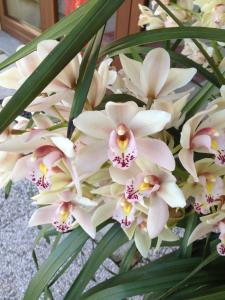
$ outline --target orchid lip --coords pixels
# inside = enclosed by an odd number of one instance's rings
[[[74,220],[74,219],[71,213],[72,205],[72,203],[70,202],[62,202],[58,208],[55,214],[55,216],[52,224],[56,229],[58,231],[62,233],[66,232],[71,229],[71,225],[73,224]]]

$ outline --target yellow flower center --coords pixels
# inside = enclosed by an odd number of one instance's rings
[[[213,176],[208,176],[206,179],[206,188],[208,193],[211,193],[213,190],[216,180],[217,179]]]
[[[47,174],[48,170],[46,166],[42,161],[39,165],[39,169],[42,174],[45,175]]]
[[[218,150],[218,144],[217,140],[213,139],[211,141],[211,148],[214,150]]]
[[[140,191],[142,192],[147,190],[153,187],[153,184],[151,182],[151,178],[146,176],[143,181],[139,186],[139,191]]]
[[[121,205],[123,209],[124,214],[127,216],[130,214],[132,208],[132,204],[125,200],[125,201],[122,202]]]

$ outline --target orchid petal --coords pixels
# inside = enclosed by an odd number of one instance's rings
[[[79,224],[84,230],[86,232],[93,238],[95,238],[96,232],[96,230],[91,221],[91,219],[90,215],[86,213],[83,209],[79,208],[77,206],[73,209],[72,214],[76,220]]]
[[[140,85],[140,73],[142,65],[141,63],[135,60],[131,59],[126,56],[122,54],[119,55],[121,64],[123,68],[123,70],[126,75],[132,82],[135,86],[139,87]]]
[[[109,168],[110,175],[113,181],[119,184],[124,185],[125,185],[128,180],[132,178],[135,178],[141,171],[136,164],[132,164],[129,169],[125,170],[120,169],[112,167]]]
[[[132,120],[139,110],[139,109],[136,103],[132,101],[130,101],[123,103],[107,102],[105,109],[107,116],[111,119],[115,126],[116,126],[122,123],[123,124],[127,125],[129,128],[129,124],[131,120]]]
[[[74,157],[75,153],[74,148],[74,144],[67,138],[65,138],[61,136],[56,136],[58,137],[53,137],[51,138],[52,142],[56,145],[56,147],[62,151],[65,155],[66,156],[70,158]]]
[[[95,227],[103,223],[107,220],[111,218],[116,207],[116,201],[112,200],[107,200],[109,201],[99,206],[94,212],[92,216],[92,222]]]
[[[75,127],[76,127],[81,131],[90,136],[99,139],[103,139],[108,138],[110,133],[114,127],[112,122],[110,120],[104,113],[103,111],[86,111],[82,113],[73,121]]]
[[[136,137],[143,137],[152,134],[156,133],[162,130],[165,126],[171,119],[171,114],[164,111],[156,110],[146,110],[144,111],[139,111],[132,120],[130,124],[130,128]]]
[[[152,239],[156,237],[161,233],[164,228],[168,220],[169,216],[169,212],[167,204],[160,198],[156,196],[155,196],[153,197],[152,197],[149,209],[147,224],[148,233]]]
[[[30,219],[29,224],[30,227],[33,226],[41,225],[45,224],[49,224],[53,222],[54,216],[56,212],[58,207],[60,206],[56,205],[47,205],[49,206],[42,207],[36,210],[33,214]]]
[[[179,68],[171,68],[167,79],[161,91],[160,92],[160,96],[162,96],[167,95],[175,90],[184,86],[188,83],[190,82],[190,81],[196,73],[197,70],[194,68],[185,69]]]
[[[76,162],[79,173],[80,174],[84,175],[85,174],[93,173],[99,170],[102,164],[108,160],[107,153],[107,145],[105,141],[98,141],[84,147],[78,152]]]
[[[170,150],[166,144],[160,140],[149,138],[141,138],[137,140],[137,142],[138,152],[140,156],[144,156],[147,160],[148,159],[154,163],[171,171],[175,170],[175,161],[173,156]]]
[[[138,250],[145,259],[148,255],[149,250],[151,245],[151,240],[147,232],[139,228],[139,226],[137,226],[135,231],[135,235],[134,238],[136,246]]]
[[[170,65],[170,58],[168,53],[162,48],[158,48],[151,50],[146,56],[143,62],[143,63],[140,74],[141,84],[145,95],[154,99],[157,97],[166,81],[169,73]]]
[[[214,225],[212,224],[208,224],[203,222],[198,225],[197,226],[191,234],[188,240],[187,246],[188,245],[189,245],[195,241],[201,238],[210,232],[212,232],[214,228]]]
[[[173,182],[166,182],[168,183],[161,184],[160,188],[157,192],[158,195],[171,207],[185,207],[186,203],[185,198],[180,188]]]
[[[192,150],[186,149],[181,149],[178,155],[179,157],[179,159],[184,168],[188,171],[189,174],[191,174],[195,181],[198,182],[198,178],[197,173],[194,162],[194,154]]]
[[[13,67],[5,71],[0,73],[0,86],[5,87],[3,88],[14,89],[18,89],[20,87],[21,77],[21,76],[18,71],[16,67]]]

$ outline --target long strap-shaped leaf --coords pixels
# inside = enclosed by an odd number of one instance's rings
[[[80,69],[80,71],[75,94],[74,97],[70,114],[69,122],[68,127],[67,137],[70,138],[74,130],[73,119],[77,117],[82,111],[84,106],[91,83],[93,76],[100,49],[102,39],[104,31],[104,27],[102,27],[96,35],[90,42],[88,47],[85,52]]]
[[[34,98],[38,96],[41,92],[59,73],[71,60],[100,28],[105,24],[108,19],[123,2],[123,0],[91,0],[91,4],[80,19],[77,25],[71,31],[53,50],[43,61],[19,89],[0,113],[0,133],[31,103]]]
[[[116,250],[127,241],[127,238],[120,226],[116,223],[105,235],[99,243],[95,249],[84,267],[79,275],[74,282],[64,299],[69,300],[80,299],[80,296],[88,283],[104,260],[112,254]]]
[[[38,299],[44,289],[48,284],[54,275],[65,262],[72,256],[74,256],[79,253],[82,247],[89,237],[83,230],[79,227],[69,234],[50,255],[41,266],[39,270],[35,275],[30,282],[28,287],[25,293],[24,300],[34,300]]]
[[[27,55],[36,50],[37,45],[40,41],[50,39],[56,39],[61,37],[69,32],[78,22],[84,13],[85,11],[91,3],[91,1],[88,1],[87,3],[81,6],[70,14],[68,16],[64,17],[53,26],[51,27],[27,44],[22,48],[2,62],[0,64],[0,70],[1,70],[11,64],[22,58]]]
[[[222,42],[225,42],[225,37],[224,30],[220,29],[200,27],[185,27],[181,28],[175,27],[177,28],[169,28],[157,29],[144,32],[137,33],[120,39],[116,41],[111,43],[101,50],[100,55],[102,56],[107,55],[111,55],[115,52],[131,47],[141,45],[158,42],[170,40],[174,39],[195,38],[210,40],[214,40]]]

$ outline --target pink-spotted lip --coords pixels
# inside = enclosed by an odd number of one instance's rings
[[[225,256],[225,246],[222,242],[218,244],[217,245],[217,251],[220,256]]]
[[[58,208],[57,209],[55,214],[54,219],[52,223],[56,230],[62,233],[64,233],[70,230],[72,225],[74,221],[74,218],[72,214],[72,210],[73,206],[71,202],[68,202],[62,201]]]
[[[131,130],[129,130],[124,127],[118,129],[118,132],[115,130],[112,131],[109,138],[109,145],[108,156],[112,163],[114,167],[122,169],[128,169],[136,158],[137,156],[137,148],[135,139],[133,134]]]

